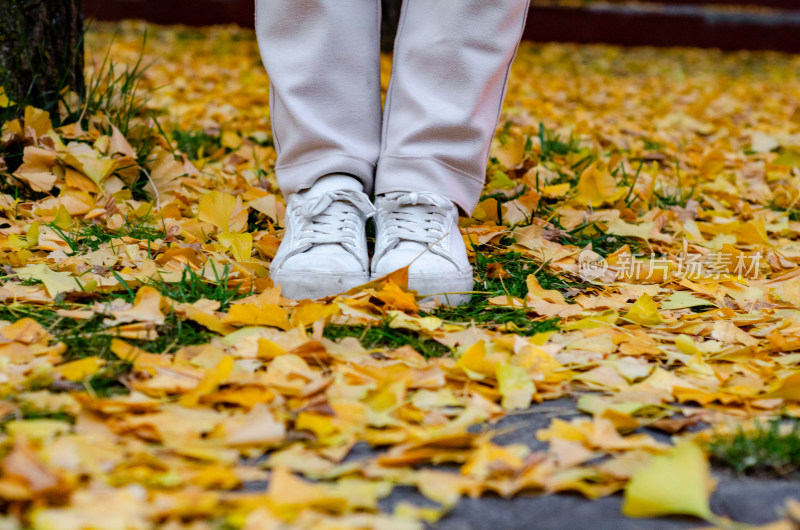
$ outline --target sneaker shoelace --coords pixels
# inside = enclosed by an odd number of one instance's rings
[[[452,261],[451,257],[435,244],[440,241],[447,235],[448,211],[453,208],[452,203],[442,197],[433,194],[414,192],[408,193],[398,192],[384,195],[384,200],[381,206],[381,218],[385,243],[381,255],[404,241],[419,243],[434,253]]]
[[[303,200],[298,206],[297,215],[299,222],[295,229],[297,236],[297,246],[287,257],[304,252],[313,247],[326,244],[339,244],[361,262],[363,257],[359,251],[359,239],[362,229],[362,216],[371,217],[374,213],[375,209],[364,193],[348,190],[340,190],[325,193],[317,197]]]

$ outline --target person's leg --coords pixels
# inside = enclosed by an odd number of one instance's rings
[[[508,72],[521,36],[527,13],[528,0],[405,0],[396,40],[392,76],[385,104],[381,152],[376,178],[375,195],[398,191],[434,192],[450,199],[465,213],[470,214],[477,203],[483,185],[490,144],[495,131],[504,95]]]
[[[328,174],[347,174],[356,177],[362,184],[366,193],[371,193],[380,146],[381,111],[379,46],[380,14],[380,0],[256,0],[256,33],[263,62],[271,81],[270,103],[274,142],[278,155],[275,171],[280,188],[286,196],[311,187],[318,178]]]
[[[270,276],[288,298],[316,298],[339,293],[370,280],[364,221],[374,210],[366,193],[371,193],[380,145],[381,112],[379,46],[380,10],[379,0],[258,0],[256,6],[256,31],[262,58],[271,82],[270,103],[274,142],[278,155],[275,172],[287,206],[283,240],[270,266]]]
[[[528,0],[405,0],[396,42],[392,77],[385,104],[381,150],[375,184],[377,215],[376,251],[372,264],[372,277],[378,277],[409,264],[409,286],[424,295],[451,293],[442,299],[451,304],[465,303],[471,297],[463,292],[472,290],[472,271],[457,223],[459,209],[469,215],[477,204],[483,185],[490,144],[496,128],[509,71],[523,28],[528,6]]]

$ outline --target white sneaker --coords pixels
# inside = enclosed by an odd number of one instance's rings
[[[270,266],[270,276],[275,284],[281,284],[284,297],[294,299],[314,299],[338,294],[369,281],[369,259],[366,244],[365,227],[366,219],[374,214],[374,207],[356,179],[341,175],[331,175],[319,179],[310,190],[290,195],[287,201],[284,237]]]
[[[439,300],[450,305],[459,305],[469,301],[473,287],[473,272],[468,260],[465,245],[458,226],[458,210],[451,201],[437,194],[420,192],[395,192],[376,197],[376,246],[371,268],[373,280],[409,264],[409,288],[424,296],[438,295]]]

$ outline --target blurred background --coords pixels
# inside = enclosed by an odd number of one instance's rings
[[[666,2],[646,1],[532,0],[525,35],[528,40],[588,43],[605,43],[625,45],[682,46],[714,47],[729,50],[749,49],[800,52],[800,0],[670,0]],[[255,0],[83,0],[86,19],[108,20],[141,19],[160,24],[208,25],[217,24],[235,24],[245,27],[253,27]],[[387,51],[391,49],[401,0],[382,0],[384,17],[383,48]]]

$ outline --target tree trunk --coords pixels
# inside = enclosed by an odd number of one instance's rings
[[[82,0],[0,0],[0,82],[10,100],[51,110],[57,107],[61,92],[65,87],[82,95],[84,88],[83,68],[84,64]]]

